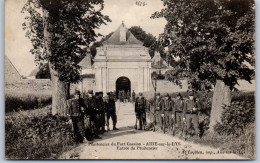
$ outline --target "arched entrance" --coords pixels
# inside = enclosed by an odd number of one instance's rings
[[[118,98],[118,93],[120,90],[124,90],[126,94],[128,91],[131,93],[131,84],[130,80],[126,77],[119,77],[116,81],[116,94]]]

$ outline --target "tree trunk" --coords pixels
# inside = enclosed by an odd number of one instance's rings
[[[217,122],[221,122],[221,117],[223,110],[223,106],[226,105],[230,106],[231,100],[231,91],[229,87],[230,86],[225,85],[225,84],[223,81],[219,80],[217,80],[214,90],[213,98],[212,103],[212,107],[210,117],[210,121],[209,130],[212,131],[214,130],[214,127]]]
[[[62,116],[66,116],[67,112],[67,107],[66,102],[69,97],[69,89],[70,85],[63,82],[59,80],[58,76],[58,72],[53,69],[53,66],[50,62],[49,64],[50,72],[51,76],[52,86],[52,114],[54,115],[58,114]],[[43,13],[44,31],[44,38],[46,53],[47,56],[51,56],[52,55],[51,53],[50,46],[52,42],[52,35],[53,37],[54,33],[49,32],[52,27],[52,24],[49,19],[50,15],[49,11],[45,9],[43,9]]]
[[[65,83],[59,80],[58,75],[57,77],[57,72],[51,68],[50,68],[52,84],[52,114],[55,115],[57,114],[61,116],[66,116],[68,112],[67,105],[67,101],[69,98],[69,94],[70,84]]]

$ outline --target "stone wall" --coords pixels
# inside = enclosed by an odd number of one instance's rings
[[[72,84],[71,87],[71,94],[74,94],[75,89],[78,89],[82,92],[86,91],[84,92],[86,92],[91,89],[95,92],[96,91],[95,88],[95,79],[93,78],[85,78],[82,80],[83,81],[76,84]]]

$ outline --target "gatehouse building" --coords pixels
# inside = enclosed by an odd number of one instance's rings
[[[104,41],[103,46],[97,48],[97,53],[94,59],[95,79],[95,91],[103,91],[104,93],[116,90],[117,94],[119,90],[123,90],[132,92],[133,89],[136,93],[141,92],[149,91],[151,86],[151,58],[149,54],[148,48],[144,47],[142,42],[136,39],[133,34],[129,31],[123,22],[118,28],[111,36],[111,37]]]

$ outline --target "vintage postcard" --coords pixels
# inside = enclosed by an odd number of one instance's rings
[[[119,160],[252,160],[256,159],[255,127],[255,0],[96,0],[5,0],[5,7],[5,159],[32,160],[48,159]]]

